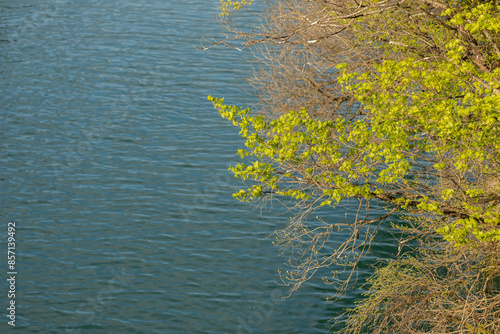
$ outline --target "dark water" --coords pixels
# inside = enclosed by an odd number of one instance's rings
[[[220,29],[215,20],[218,0],[167,1],[163,0],[2,1],[0,5],[0,118],[0,210],[3,254],[7,253],[7,222],[16,221],[16,328],[7,325],[7,259],[3,256],[0,332],[33,333],[325,333],[332,324],[327,321],[353,303],[356,291],[341,302],[332,305],[321,298],[332,292],[317,279],[286,300],[279,298],[289,291],[276,283],[286,257],[280,257],[268,235],[284,223],[286,216],[276,216],[273,211],[261,213],[235,201],[230,195],[238,184],[226,169],[238,159],[234,153],[243,146],[235,128],[219,117],[206,100],[206,95],[225,96],[227,101],[241,105],[251,104],[251,98],[241,91],[242,78],[249,73],[248,53],[221,48],[203,52],[195,50],[205,36],[216,35]]]

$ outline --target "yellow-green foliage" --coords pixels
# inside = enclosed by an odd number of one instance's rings
[[[251,110],[224,105],[223,99],[209,97],[222,116],[241,128],[240,133],[246,140],[246,150],[239,151],[241,158],[252,157],[256,160],[250,166],[242,163],[230,168],[236,177],[255,182],[251,186],[236,193],[235,197],[241,200],[250,200],[269,194],[286,196],[299,200],[334,206],[346,198],[377,198],[406,209],[410,206],[439,223],[434,228],[447,240],[458,246],[471,243],[500,241],[500,229],[499,190],[484,180],[499,177],[500,143],[500,67],[486,70],[470,60],[463,60],[467,50],[464,40],[441,32],[442,28],[427,23],[426,30],[435,29],[447,57],[433,60],[408,57],[398,60],[386,60],[360,73],[352,72],[348,64],[339,64],[339,84],[363,105],[366,115],[348,120],[341,117],[331,120],[312,119],[305,110],[289,112],[270,122],[260,115],[252,115]],[[497,41],[500,30],[500,5],[486,3],[473,7],[451,6],[440,14],[447,25],[467,31],[479,44],[487,44],[493,34]],[[230,9],[237,9],[251,1],[223,2],[223,14]],[[500,60],[500,54],[493,52],[485,62],[494,62]],[[425,175],[421,175],[422,165],[425,164]]]
[[[221,11],[219,15],[222,16],[228,16],[232,11],[236,11],[244,7],[245,6],[252,4],[253,0],[231,1],[233,0],[220,0],[221,4],[219,7],[220,11]]]

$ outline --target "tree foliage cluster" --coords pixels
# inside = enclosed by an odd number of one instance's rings
[[[239,200],[246,201],[277,199],[300,210],[286,228],[276,232],[276,243],[293,250],[294,268],[282,279],[295,290],[322,268],[332,266],[350,269],[346,280],[333,275],[331,282],[338,283],[339,292],[348,285],[358,262],[368,253],[379,226],[391,216],[404,216],[407,223],[398,227],[403,237],[394,241],[401,251],[378,269],[370,281],[366,298],[344,318],[346,333],[500,333],[500,264],[498,258],[500,242],[500,5],[497,1],[459,0],[279,0],[269,3],[258,30],[239,31],[227,20],[229,15],[252,1],[222,1],[223,24],[233,37],[257,48],[262,65],[250,78],[260,103],[254,110],[225,104],[223,99],[209,97],[222,116],[238,126],[247,147],[238,154],[252,163],[239,163],[230,170],[247,185],[233,195]],[[306,218],[322,207],[336,208],[346,203],[358,206],[353,221],[312,221]],[[335,250],[328,243],[344,235],[350,231]]]

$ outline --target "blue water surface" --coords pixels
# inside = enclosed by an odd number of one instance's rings
[[[57,0],[1,0],[0,5],[0,118],[0,218],[1,246],[6,253],[7,223],[16,221],[16,327],[8,326],[6,315],[0,322],[0,331],[27,333],[325,333],[332,324],[328,321],[352,304],[360,290],[347,295],[343,301],[332,304],[322,298],[332,292],[318,278],[287,299],[288,288],[280,285],[277,270],[285,268],[286,254],[281,256],[268,237],[276,228],[283,227],[287,217],[275,210],[263,211],[235,201],[230,195],[239,184],[226,169],[239,161],[234,153],[244,145],[236,128],[221,118],[206,99],[207,95],[224,96],[229,103],[252,106],[252,97],[244,91],[244,77],[250,74],[249,52],[223,48],[201,51],[197,50],[204,37],[217,36],[221,29],[216,21],[218,0],[120,0],[61,1]],[[0,298],[0,305],[5,311],[10,301],[4,291]],[[242,23],[256,23],[250,12],[241,16]],[[5,259],[1,276],[7,278],[7,263]],[[3,278],[2,292],[9,288]],[[344,217],[341,212],[329,218]]]

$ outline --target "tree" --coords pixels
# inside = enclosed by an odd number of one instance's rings
[[[285,278],[294,291],[320,268],[341,265],[354,271],[357,263],[368,251],[379,225],[392,215],[405,215],[408,224],[398,227],[406,234],[399,242],[401,254],[375,273],[366,300],[351,313],[344,332],[363,333],[370,330],[376,333],[500,333],[500,267],[497,258],[500,235],[500,5],[494,1],[401,0],[397,1],[296,1],[276,1],[268,10],[261,30],[250,34],[232,30],[237,38],[246,37],[246,44],[258,44],[266,63],[252,78],[261,103],[258,112],[224,104],[222,99],[209,97],[221,114],[241,129],[247,149],[238,151],[242,158],[254,158],[253,164],[242,163],[231,168],[237,177],[249,184],[234,195],[242,201],[285,199],[300,211],[286,229],[276,233],[278,244],[298,251],[294,268]],[[358,203],[356,218],[350,222],[312,222],[304,218],[322,206],[337,207],[348,201]],[[333,252],[325,247],[338,228],[348,229],[351,235]],[[411,240],[418,243],[417,250],[403,254],[403,247]],[[386,211],[371,210],[372,205],[382,203]],[[348,286],[348,279],[341,282],[340,289]]]

